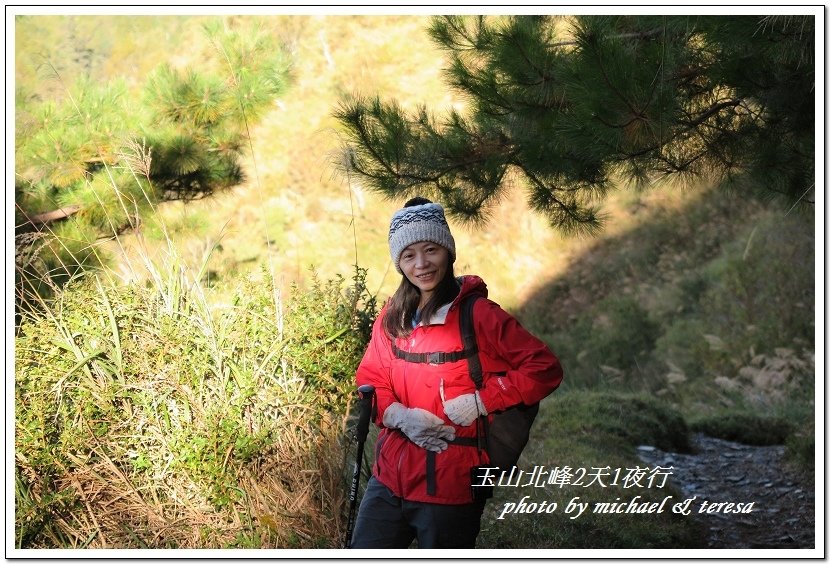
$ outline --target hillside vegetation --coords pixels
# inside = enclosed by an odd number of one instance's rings
[[[88,243],[102,259],[100,266],[56,289],[55,298],[23,317],[15,342],[15,546],[22,548],[337,548],[341,539],[350,460],[349,415],[353,371],[365,345],[367,325],[399,281],[387,254],[388,219],[401,202],[388,202],[334,172],[341,141],[331,114],[343,94],[381,92],[408,105],[465,107],[441,82],[442,58],[423,31],[429,18],[404,16],[142,17],[19,17],[16,22],[16,77],[28,110],[43,101],[65,102],[70,80],[85,74],[95,82],[121,81],[126,94],[137,92],[160,62],[181,69],[200,65],[212,48],[201,26],[207,22],[232,31],[256,24],[283,45],[290,60],[290,86],[251,125],[241,159],[242,183],[197,201],[163,202],[143,212],[140,228]],[[686,450],[691,430],[754,443],[786,443],[796,468],[810,477],[814,469],[815,375],[815,218],[702,185],[681,190],[668,185],[641,192],[624,186],[607,200],[608,225],[598,238],[564,238],[527,210],[519,183],[481,226],[452,223],[459,253],[456,272],[481,274],[494,298],[552,346],[566,369],[564,386],[545,401],[523,464],[630,467],[639,464],[633,447],[646,443],[670,450]],[[575,523],[560,515],[523,521],[520,534],[488,513],[478,545],[482,548],[670,548],[702,546],[701,532],[684,519],[590,516]]]

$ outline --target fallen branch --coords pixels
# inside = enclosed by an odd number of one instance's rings
[[[30,222],[36,225],[49,223],[57,220],[64,219],[78,212],[82,208],[78,205],[71,205],[69,206],[63,207],[56,210],[35,215],[29,218]]]

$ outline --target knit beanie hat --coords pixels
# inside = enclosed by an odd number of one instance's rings
[[[398,272],[403,274],[399,264],[401,255],[404,249],[414,243],[425,241],[433,242],[448,249],[452,263],[456,258],[455,242],[445,218],[444,210],[441,205],[421,197],[416,197],[406,202],[403,208],[394,213],[391,221],[389,235],[389,244],[391,257]]]

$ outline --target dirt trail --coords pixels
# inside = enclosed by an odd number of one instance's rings
[[[753,503],[751,513],[714,513],[694,514],[708,529],[709,548],[738,549],[811,549],[815,547],[815,488],[801,481],[783,462],[784,446],[750,446],[696,434],[693,438],[694,454],[668,453],[649,446],[638,447],[638,454],[645,463],[666,467],[673,466],[672,479],[687,497],[697,496],[694,507],[699,508],[702,501],[717,502]]]

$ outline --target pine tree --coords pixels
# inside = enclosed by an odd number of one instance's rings
[[[216,51],[216,64],[205,73],[192,68],[180,73],[167,65],[161,65],[151,78],[148,87],[147,102],[160,119],[147,128],[148,143],[154,150],[150,177],[166,199],[194,199],[208,196],[215,192],[241,183],[244,179],[238,160],[245,148],[248,127],[260,117],[270,102],[283,93],[288,83],[288,61],[269,36],[262,33],[244,33],[223,29],[217,24],[204,26],[206,33]]]
[[[38,242],[39,268],[17,269],[17,296],[23,301],[33,294],[45,294],[83,269],[98,266],[108,258],[96,248],[96,241],[138,226],[142,214],[152,213],[158,201],[198,199],[238,184],[244,179],[240,162],[247,147],[247,131],[290,83],[290,61],[272,33],[247,27],[242,30],[227,29],[216,23],[203,28],[213,48],[210,59],[201,61],[199,67],[179,70],[162,63],[143,87],[143,98],[128,89],[124,80],[98,82],[81,75],[66,86],[66,100],[39,102],[37,96],[20,87],[16,93],[15,225],[17,235],[41,229],[48,237],[15,239],[18,247]],[[56,70],[53,77],[64,83]]]
[[[80,204],[79,217],[113,218],[121,215],[120,194],[132,194],[130,208],[141,207],[162,200],[199,198],[240,183],[244,179],[239,162],[247,146],[247,128],[258,120],[272,101],[284,92],[290,79],[288,59],[272,35],[247,29],[243,32],[221,28],[218,24],[205,26],[205,32],[215,50],[213,60],[204,61],[199,67],[177,70],[165,63],[158,66],[143,89],[143,99],[137,102],[122,80],[97,83],[82,75],[67,89],[66,99],[60,103],[49,101],[37,104],[35,96],[20,89],[17,93],[16,179],[17,226],[32,228],[28,218],[57,207]],[[148,170],[136,171],[133,157],[150,162]],[[111,220],[92,222],[92,226],[105,231],[112,227]],[[143,146],[137,155],[136,144]]]
[[[811,204],[814,187],[814,16],[582,16],[565,19],[547,16],[475,17],[434,17],[428,32],[450,60],[445,81],[468,101],[466,111],[450,110],[440,119],[423,105],[410,115],[395,102],[378,98],[346,98],[334,112],[350,138],[344,165],[370,187],[391,198],[404,198],[420,192],[440,199],[456,217],[481,220],[506,189],[508,176],[516,172],[528,186],[529,204],[562,231],[593,232],[601,227],[600,199],[623,180],[645,187],[668,177],[686,180],[708,178],[748,190],[761,185],[767,194],[781,197],[788,205]]]

